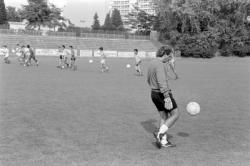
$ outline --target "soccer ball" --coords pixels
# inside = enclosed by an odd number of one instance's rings
[[[127,64],[126,67],[129,68],[132,66],[129,64]]]
[[[200,111],[200,105],[196,102],[189,102],[186,108],[187,112],[191,115],[197,115]]]
[[[93,60],[91,59],[90,58],[89,63],[93,63]]]

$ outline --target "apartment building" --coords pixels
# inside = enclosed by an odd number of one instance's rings
[[[134,10],[134,6],[136,6],[140,9],[141,9],[150,14],[154,14],[155,10],[154,12],[153,4],[153,0],[111,0],[109,6],[109,8],[112,12],[112,10],[117,9],[119,10],[123,21],[125,23],[125,27],[129,25],[126,25],[126,21],[128,20],[125,16],[127,15]]]

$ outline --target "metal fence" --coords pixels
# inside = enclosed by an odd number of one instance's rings
[[[47,32],[43,35],[50,36],[57,36],[70,37],[68,36],[75,37],[76,35],[76,33],[74,32],[57,32],[49,31]]]
[[[121,32],[114,33],[104,32],[86,32],[78,34],[75,32],[57,32],[51,31],[45,32],[41,31],[29,30],[22,30],[4,29],[0,29],[0,34],[5,34],[22,35],[41,36],[50,36],[67,37],[71,37],[90,38],[98,38],[117,39],[123,39],[142,40],[150,40],[150,36],[148,35],[143,35],[133,34]]]
[[[28,35],[37,36],[41,36],[43,33],[41,31],[27,30],[21,30],[7,29],[0,29],[0,33],[3,34],[8,34],[23,35]]]

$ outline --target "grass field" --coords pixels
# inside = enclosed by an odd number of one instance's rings
[[[146,83],[146,77],[136,77],[133,68],[128,69],[124,67],[128,63],[133,64],[133,59],[107,59],[110,67],[110,73],[98,73],[99,60],[89,65],[88,59],[78,58],[78,71],[61,70],[56,68],[57,59],[53,57],[38,57],[41,66],[22,67],[12,58],[12,63],[8,65],[1,62],[0,67],[1,78],[0,83],[1,100],[0,129],[0,166],[7,166],[135,166],[202,166],[250,166],[250,58],[216,58],[207,60],[201,59],[177,59],[177,69],[180,79],[170,83],[181,113],[180,119],[173,128],[169,129],[170,140],[175,143],[177,147],[158,150],[152,144],[153,138],[152,133],[158,125],[158,114],[151,100],[149,87]],[[193,117],[188,115],[185,110],[186,104],[190,101],[197,101],[201,106],[201,111],[199,115]],[[143,65],[144,74],[149,62],[144,60]]]

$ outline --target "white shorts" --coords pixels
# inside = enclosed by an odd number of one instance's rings
[[[141,65],[139,64],[143,61],[139,60],[136,60],[136,64]]]
[[[175,60],[173,58],[169,61],[173,66],[175,61]]]
[[[19,58],[22,54],[23,53],[16,53],[16,54]]]
[[[102,59],[100,63],[103,64],[105,64],[105,59]]]

